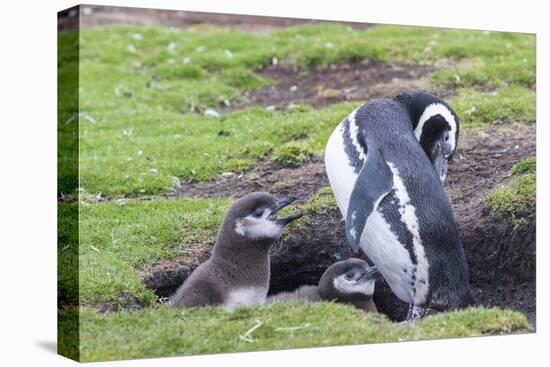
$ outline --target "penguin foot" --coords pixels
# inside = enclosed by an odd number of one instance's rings
[[[412,304],[410,304],[408,314],[406,319],[405,322],[414,322],[418,320],[419,320],[425,316],[427,309],[423,307]]]

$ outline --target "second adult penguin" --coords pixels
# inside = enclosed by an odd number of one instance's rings
[[[269,286],[270,270],[269,250],[272,244],[279,239],[285,226],[292,221],[303,215],[298,213],[283,217],[277,217],[277,212],[294,201],[294,196],[278,200],[266,192],[256,192],[247,195],[235,201],[227,211],[218,233],[211,257],[197,268],[170,299],[170,304],[174,306],[189,307],[212,305],[218,305],[228,310],[232,309],[240,305],[253,305],[265,303]]]
[[[391,99],[371,100],[351,113],[335,130],[327,143],[325,160],[328,177],[339,207],[346,221],[346,236],[351,247],[356,251],[360,248],[375,264],[395,295],[403,301],[413,305],[409,318],[413,318],[415,311],[428,307],[439,309],[455,309],[465,307],[472,302],[469,286],[468,269],[457,226],[448,199],[441,183],[447,166],[441,164],[454,150],[457,133],[454,114],[439,98],[423,93],[411,92]],[[429,132],[431,128],[444,131],[433,136],[441,136],[440,140],[419,141],[417,132]],[[435,155],[431,158],[425,148],[434,149]]]

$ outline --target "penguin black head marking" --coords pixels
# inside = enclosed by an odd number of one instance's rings
[[[249,240],[276,240],[281,236],[284,226],[296,219],[301,217],[303,213],[298,213],[283,217],[278,217],[276,213],[297,199],[293,196],[277,200],[267,192],[256,192],[244,196],[233,203],[226,215],[224,227],[232,227],[234,233]]]
[[[444,182],[447,174],[447,163],[453,157],[456,150],[459,132],[459,120],[456,114],[450,106],[440,98],[424,92],[405,92],[395,98],[406,106],[410,113],[413,124],[414,133],[420,144],[432,163],[442,182]]]
[[[371,298],[374,292],[374,288],[375,282],[379,275],[379,273],[376,267],[370,267],[365,261],[355,258],[351,258],[346,260],[338,262],[330,266],[325,272],[321,278],[319,284],[319,291],[322,298],[327,300],[354,301]]]

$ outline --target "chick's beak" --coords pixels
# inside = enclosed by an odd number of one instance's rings
[[[297,199],[295,196],[290,196],[276,201],[272,212],[274,214],[289,205]],[[285,217],[283,217],[277,218],[276,222],[284,226],[293,221],[303,216],[303,213],[299,212],[292,214]]]
[[[379,271],[376,266],[371,266],[373,267],[366,267],[361,275],[358,280],[367,280],[378,279],[380,275]]]

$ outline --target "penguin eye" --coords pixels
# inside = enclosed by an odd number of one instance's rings
[[[257,209],[253,212],[253,216],[257,218],[260,218],[263,214],[264,210],[263,208],[259,208]]]
[[[345,279],[347,280],[351,280],[353,278],[354,274],[354,272],[349,272],[345,274]]]

